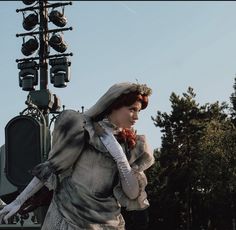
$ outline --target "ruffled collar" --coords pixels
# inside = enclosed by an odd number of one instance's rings
[[[130,152],[131,154],[130,162],[131,164],[135,162],[136,165],[140,171],[144,170],[151,166],[154,162],[153,151],[150,147],[146,142],[146,140],[145,136],[141,135],[137,135],[135,139],[136,139],[136,143],[133,149],[132,148]],[[100,131],[97,125],[95,124],[98,122],[93,122],[90,117],[86,116],[84,116],[84,129],[88,132],[89,136],[89,141],[88,139],[89,144],[93,146],[93,147],[101,152],[103,152],[109,156],[110,156],[107,149],[101,141],[99,137],[99,133]],[[101,121],[99,121],[111,128],[116,132],[118,131],[116,126],[105,119]]]
[[[100,133],[104,131],[103,130],[97,122],[93,122],[89,116],[84,115],[85,123],[84,128],[87,132],[89,136],[88,141],[88,143],[96,149],[100,151],[101,152],[109,152],[100,140],[99,136],[102,134]]]
[[[113,133],[113,134],[116,138],[120,144],[124,144],[125,145],[127,149],[133,149],[136,143],[136,132],[133,130],[126,128],[120,128],[116,126],[116,125],[112,123],[106,118],[99,122],[99,123],[101,127],[109,132]]]
[[[120,128],[113,123],[107,118],[104,118],[104,119],[98,122],[101,126],[105,128],[109,131],[113,133],[115,135],[119,133],[122,129],[123,128]]]

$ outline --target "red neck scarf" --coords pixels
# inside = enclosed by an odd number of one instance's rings
[[[127,143],[130,150],[133,149],[136,143],[136,133],[129,129],[125,128],[123,129],[117,133],[116,137],[119,143]]]

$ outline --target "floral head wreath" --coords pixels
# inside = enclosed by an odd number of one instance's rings
[[[124,94],[127,94],[132,92],[136,92],[141,95],[146,96],[150,96],[152,92],[151,88],[150,88],[145,84],[134,83],[126,82],[122,82],[124,83],[113,84],[115,85],[111,86],[105,94],[89,109],[84,114],[92,118],[95,118],[104,112],[117,98]]]

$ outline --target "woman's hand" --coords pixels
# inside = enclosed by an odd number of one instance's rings
[[[0,224],[1,224],[3,220],[6,224],[8,223],[8,219],[14,215],[15,214],[16,214],[19,209],[20,209],[21,205],[18,201],[19,200],[14,200],[14,201],[4,207],[0,212]]]
[[[16,213],[25,202],[26,201],[33,195],[43,187],[43,183],[36,177],[35,176],[27,186],[14,201],[9,204],[3,208],[0,212],[0,222],[1,224],[3,219],[5,223],[8,223],[8,219]]]

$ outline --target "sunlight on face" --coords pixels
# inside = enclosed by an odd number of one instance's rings
[[[110,115],[109,114],[109,119],[112,123],[121,128],[131,128],[135,123],[138,119],[138,115],[141,109],[142,104],[138,101],[135,102],[135,103],[130,106],[124,106],[118,109],[112,111]]]

